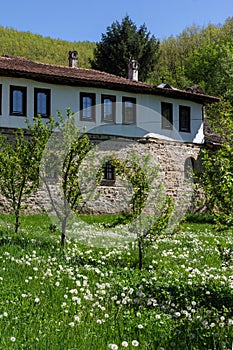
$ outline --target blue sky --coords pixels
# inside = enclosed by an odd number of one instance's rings
[[[172,35],[175,36],[181,33],[183,29],[194,24],[202,26],[206,26],[210,23],[217,24],[223,24],[227,18],[233,16],[233,0],[125,0],[91,0],[87,1],[83,0],[71,0],[67,1],[55,0],[41,0],[37,1],[29,0],[6,0],[1,4],[0,15],[0,26],[11,28],[21,31],[26,31],[48,37],[70,41],[101,41],[101,34],[106,32],[106,28],[112,24],[116,20],[120,22],[125,15],[128,15],[138,27],[144,23],[146,24],[148,30],[157,38],[161,40]]]

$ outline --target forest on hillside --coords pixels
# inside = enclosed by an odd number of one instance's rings
[[[86,41],[82,42],[70,42],[59,39],[53,39],[49,37],[44,37],[40,35],[27,32],[23,32],[0,26],[0,56],[9,55],[25,57],[34,61],[45,63],[67,66],[68,64],[68,52],[71,50],[77,50],[79,54],[79,67],[90,68],[89,60],[92,58],[95,45],[95,43]]]
[[[223,25],[215,25],[211,24],[202,28],[194,25],[183,30],[181,34],[175,37],[172,36],[160,43],[160,55],[157,64],[157,69],[151,75],[151,82],[158,82],[161,77],[167,82],[176,87],[183,89],[194,84],[198,84],[204,89],[206,94],[215,95],[224,98],[233,102],[233,35],[233,17],[227,19]]]
[[[181,89],[185,89],[196,84],[201,86],[204,90],[206,94],[218,96],[233,104],[233,26],[233,17],[229,17],[223,24],[219,25],[210,24],[204,27],[193,25],[184,29],[181,34],[167,38],[160,42],[159,47],[159,54],[157,53],[157,63],[155,69],[151,72],[147,81],[156,85],[160,84],[163,81]],[[87,41],[83,42],[72,42],[46,37],[28,32],[21,32],[14,29],[0,27],[0,56],[7,55],[23,56],[32,60],[46,63],[62,65],[68,65],[68,52],[71,50],[77,50],[79,55],[78,67],[90,68],[90,61],[93,57],[96,43]]]

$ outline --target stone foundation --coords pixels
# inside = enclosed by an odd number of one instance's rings
[[[145,154],[151,155],[151,164],[158,166],[158,173],[157,180],[163,183],[165,191],[177,201],[186,200],[187,196],[192,196],[192,184],[187,182],[187,177],[185,173],[185,166],[188,159],[192,159],[191,164],[196,167],[200,150],[200,146],[192,144],[156,139],[144,139],[136,141],[125,139],[112,139],[98,144],[95,168],[98,169],[106,161],[114,157],[116,157],[122,160],[135,155],[142,160]],[[130,204],[130,200],[133,193],[132,188],[130,183],[125,182],[125,179],[116,177],[115,182],[109,182],[109,185],[99,186],[95,187],[92,191],[92,200],[86,197],[87,203],[82,208],[83,212],[88,212],[93,214],[98,213],[120,213],[131,210]],[[33,193],[27,201],[25,212],[30,213],[34,213],[43,212],[49,201],[46,191],[41,189]],[[10,212],[10,206],[6,199],[2,197],[0,199],[0,211]],[[56,182],[51,183],[53,193],[59,194]],[[95,176],[91,173],[92,180]],[[87,163],[88,167],[88,158]]]

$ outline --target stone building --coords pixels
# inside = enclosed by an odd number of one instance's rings
[[[126,142],[134,142],[134,147],[139,154],[142,146],[155,158],[168,193],[178,198],[178,189],[182,187],[187,168],[196,167],[200,148],[205,145],[204,124],[205,118],[204,111],[207,104],[219,101],[216,97],[205,95],[201,89],[193,87],[185,91],[177,89],[167,84],[156,86],[138,81],[138,64],[134,61],[129,64],[129,70],[128,79],[103,72],[78,67],[78,55],[76,51],[69,51],[69,63],[67,67],[34,62],[28,59],[21,57],[8,56],[0,57],[0,128],[3,133],[10,135],[15,128],[26,128],[25,118],[31,119],[39,113],[45,121],[52,114],[55,118],[58,110],[65,116],[67,108],[76,113],[77,124],[81,129],[84,125],[91,140],[98,144],[103,144],[103,153],[109,139],[121,145],[119,153],[127,153],[122,145]],[[100,202],[96,202],[97,212],[114,210],[121,211],[122,198],[117,196],[117,184],[114,173],[110,163],[106,161],[104,179],[99,190],[104,195]]]

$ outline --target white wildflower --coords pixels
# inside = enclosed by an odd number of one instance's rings
[[[132,346],[137,347],[139,344],[140,343],[136,340],[133,340],[132,342]]]
[[[121,347],[126,347],[124,348],[128,347],[128,342],[127,341],[123,341],[121,345],[123,346]]]

